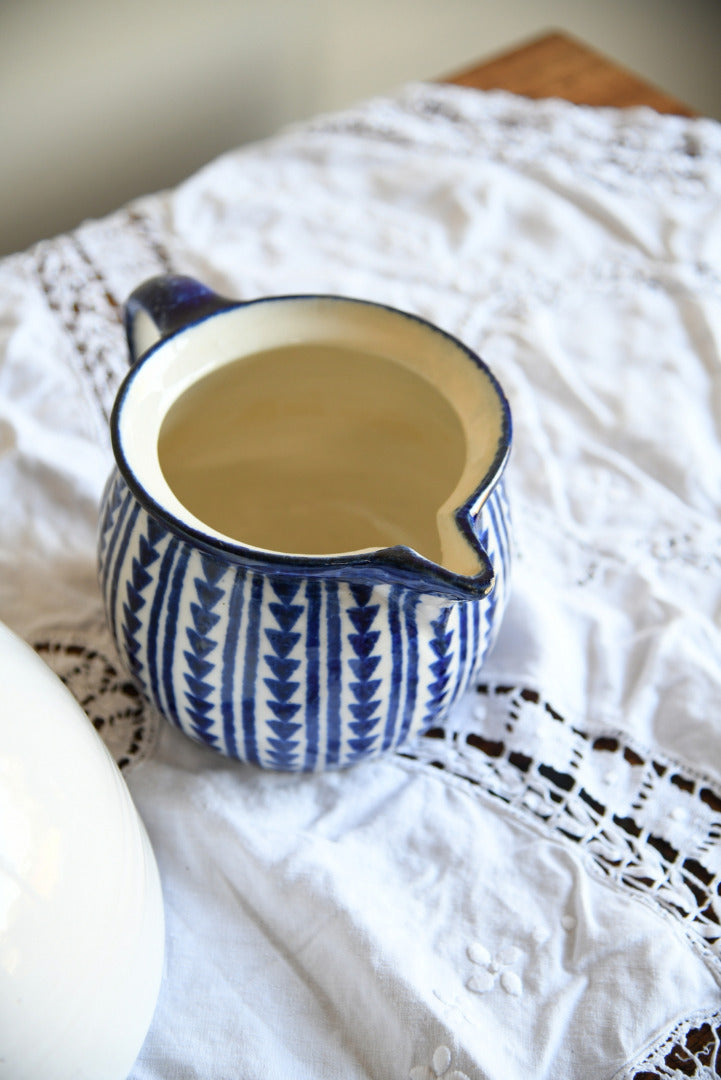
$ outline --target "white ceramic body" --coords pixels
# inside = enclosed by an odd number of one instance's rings
[[[0,1066],[1,1080],[125,1080],[138,1053],[152,1018],[162,974],[164,925],[160,883],[153,853],[122,776],[84,713],[66,688],[26,644],[0,624]]]
[[[511,546],[509,514],[501,479],[510,448],[510,413],[501,389],[484,364],[463,345],[419,318],[378,305],[335,297],[278,297],[242,304],[221,299],[190,278],[166,278],[145,283],[129,300],[126,323],[134,367],[120,390],[111,423],[117,467],[106,488],[100,515],[99,571],[109,625],[126,664],[159,711],[192,738],[230,756],[274,769],[314,770],[348,765],[399,746],[440,720],[468,686],[496,636],[508,594]],[[319,555],[263,550],[217,530],[188,511],[166,480],[158,452],[164,420],[183,392],[229,363],[290,342],[344,345],[392,361],[438,393],[454,411],[466,450],[455,486],[436,510],[440,557],[438,563],[405,545]],[[396,451],[394,410],[388,426],[388,461]],[[207,454],[207,445],[190,441],[186,454]],[[423,442],[425,428],[416,429],[409,449]],[[399,397],[397,427],[406,420]],[[424,469],[433,469],[433,455],[426,454]],[[433,453],[444,454],[442,439]]]

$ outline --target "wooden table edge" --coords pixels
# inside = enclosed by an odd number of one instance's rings
[[[440,81],[484,90],[501,89],[534,99],[554,97],[583,105],[621,107],[647,106],[661,113],[691,117],[699,115],[683,102],[668,94],[565,32],[553,30],[474,65],[444,77]]]

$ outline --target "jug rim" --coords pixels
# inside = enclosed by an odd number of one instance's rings
[[[500,481],[511,450],[512,422],[510,406],[498,379],[478,354],[458,338],[422,316],[378,301],[339,294],[303,292],[263,296],[247,300],[231,301],[209,293],[217,302],[177,325],[170,325],[161,337],[136,357],[131,346],[132,364],[117,392],[110,418],[111,445],[117,469],[131,492],[146,512],[182,541],[219,560],[280,577],[309,577],[357,583],[399,585],[414,591],[459,601],[481,599],[492,591],[495,571],[473,528],[472,520]],[[442,338],[464,354],[484,375],[492,387],[500,406],[501,428],[495,455],[485,474],[462,504],[452,512],[456,525],[477,556],[480,564],[479,573],[466,575],[449,569],[405,545],[398,545],[317,555],[292,553],[257,547],[232,538],[220,536],[182,519],[160,503],[144,486],[128,460],[120,428],[120,419],[126,401],[140,370],[180,334],[213,318],[226,316],[255,305],[307,301],[338,302],[380,309],[410,320]]]

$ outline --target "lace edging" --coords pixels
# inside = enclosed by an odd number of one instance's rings
[[[699,1080],[716,1080],[721,1074],[721,1011],[709,1012],[699,1011],[682,1020],[649,1051],[644,1051],[635,1061],[616,1074],[613,1080],[677,1080],[690,1077]]]
[[[581,106],[557,99],[531,100],[502,91],[479,91],[454,85],[411,83],[392,98],[379,98],[341,112],[319,117],[295,129],[308,133],[353,135],[403,145],[438,148],[464,156],[472,152],[494,160],[537,170],[548,160],[569,165],[577,175],[582,173],[590,183],[627,194],[632,190],[640,194],[650,186],[696,196],[709,189],[709,163],[721,164],[721,126],[711,119],[662,116],[644,107],[626,110]]]
[[[127,370],[127,351],[122,326],[122,304],[128,292],[146,277],[173,269],[161,226],[152,207],[138,204],[100,222],[87,222],[71,233],[38,243],[25,255],[48,305],[72,344],[72,360],[96,412],[96,425],[99,442],[108,444],[107,424],[119,384]]]
[[[122,668],[104,620],[99,616],[91,623],[75,626],[67,624],[44,627],[34,633],[31,642],[35,650],[67,687],[81,706],[121,770],[126,771],[148,758],[154,750],[160,726],[160,717],[145,701],[136,685]]]
[[[627,894],[632,895],[677,923],[721,983],[721,786],[660,753],[641,747],[617,731],[592,732],[562,713],[533,686],[499,682],[478,684],[474,696],[450,714],[444,727],[434,727],[399,755],[440,771],[478,789],[553,838],[579,849],[595,876]]]

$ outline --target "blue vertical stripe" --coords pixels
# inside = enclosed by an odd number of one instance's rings
[[[494,492],[487,502],[491,523],[491,530],[497,538],[500,559],[503,570],[507,568],[510,552],[510,540],[508,532],[508,525],[501,498],[501,491]]]
[[[487,651],[494,642],[498,628],[498,622],[496,610],[500,601],[501,606],[497,611],[502,612],[502,604],[506,588],[506,556],[504,552],[504,533],[499,525],[499,517],[503,526],[503,516],[494,498],[493,502],[489,499],[487,506],[489,519],[489,533],[495,537],[496,543],[496,549],[494,566],[495,570],[495,579],[493,589],[483,601],[483,610],[486,627],[485,645]]]
[[[403,613],[405,621],[408,663],[407,668],[407,679],[406,698],[404,707],[403,720],[398,742],[402,741],[407,735],[412,723],[415,710],[418,685],[418,633],[416,617],[416,610],[420,597],[416,592],[408,592],[403,603]]]
[[[393,745],[400,701],[403,661],[403,646],[400,613],[400,602],[403,592],[398,586],[391,586],[388,601],[388,618],[391,641],[391,679],[389,701],[382,749],[386,750]]]
[[[174,687],[174,669],[173,665],[180,600],[183,589],[185,575],[190,553],[189,547],[183,543],[181,547],[171,585],[165,623],[165,631],[163,639],[162,670],[162,683],[169,716],[180,726],[180,722],[177,709]]]
[[[484,512],[487,518],[487,528],[489,541],[488,545],[489,549],[488,553],[493,565],[495,578],[502,572],[503,556],[502,554],[503,550],[502,538],[500,534],[497,520],[497,516],[492,496],[484,506]],[[496,588],[497,582],[494,578],[494,591]]]
[[[474,674],[478,665],[481,647],[481,605],[484,601],[473,601],[472,604],[473,641],[472,664],[471,674]]]
[[[238,752],[236,734],[236,721],[238,714],[235,698],[235,675],[239,666],[240,652],[238,646],[240,638],[244,602],[245,572],[236,567],[230,594],[228,612],[228,622],[222,660],[221,707],[223,722],[223,731],[226,753],[237,758]]]
[[[328,582],[325,587],[326,603],[327,667],[327,738],[326,764],[330,766],[339,764],[341,743],[341,715],[342,649],[340,608],[337,582]]]
[[[307,584],[306,671],[305,719],[306,750],[304,768],[309,771],[315,768],[319,752],[319,710],[320,676],[319,660],[321,588],[320,582],[310,579]]]
[[[500,505],[495,503],[489,506],[489,513],[491,525],[491,530],[496,536],[498,546],[495,593],[490,596],[487,601],[487,611],[490,619],[498,603],[503,601],[508,587],[507,575],[510,568],[510,552],[506,518]],[[491,634],[495,634],[497,627],[493,627]]]
[[[458,618],[458,639],[459,643],[458,656],[458,671],[455,691],[450,699],[455,701],[464,688],[468,681],[466,668],[468,659],[468,609],[470,601],[462,602],[456,605]]]
[[[263,590],[263,576],[254,573],[251,578],[251,593],[249,602],[242,693],[242,722],[244,742],[245,760],[252,763],[259,764],[256,730],[255,705],[255,684],[259,659],[261,605]]]

